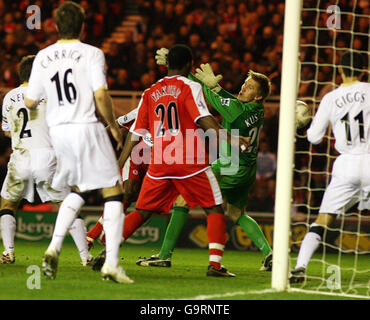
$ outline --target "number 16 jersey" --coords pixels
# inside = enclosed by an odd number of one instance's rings
[[[28,98],[35,101],[39,100],[43,97],[47,97],[47,109],[46,120],[49,128],[60,124],[83,123],[87,123],[98,122],[95,113],[94,92],[101,88],[107,88],[105,72],[105,60],[103,52],[99,49],[90,45],[83,43],[78,40],[59,40],[58,42],[45,48],[38,53],[34,60],[27,93]]]

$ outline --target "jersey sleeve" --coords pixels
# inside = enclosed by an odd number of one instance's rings
[[[8,115],[9,115],[10,106],[10,102],[7,96],[5,96],[3,101],[2,110],[2,130],[5,131],[11,131],[9,119]]]
[[[195,123],[201,118],[206,116],[210,116],[211,115],[207,107],[203,93],[201,85],[198,83],[192,82],[189,86],[190,89],[189,92],[184,98],[186,109]]]
[[[42,77],[43,71],[41,65],[40,58],[40,54],[41,53],[37,54],[33,62],[32,69],[27,88],[26,97],[34,101],[38,101],[42,99],[45,95],[44,93],[44,89],[42,83]]]
[[[319,106],[317,113],[316,113],[312,122],[309,129],[307,131],[307,140],[313,144],[317,144],[321,142],[323,137],[324,137],[325,133],[330,122],[330,106],[327,98],[324,96]]]
[[[144,92],[142,96],[137,109],[137,115],[135,120],[130,129],[130,133],[131,132],[136,135],[143,137],[149,132],[149,119],[147,97],[146,92]]]
[[[108,87],[106,79],[105,62],[105,57],[103,51],[99,49],[96,49],[92,57],[89,72],[90,70],[90,74],[89,78],[92,89],[94,92],[99,89],[101,88],[105,88],[107,89]]]

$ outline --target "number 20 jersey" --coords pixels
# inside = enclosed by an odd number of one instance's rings
[[[149,132],[152,136],[153,144],[151,155],[151,162],[147,173],[151,178],[156,179],[176,178],[179,179],[190,177],[205,170],[209,167],[209,162],[207,150],[202,138],[203,130],[197,126],[197,120],[210,114],[205,101],[201,85],[182,76],[167,76],[157,82],[144,92],[138,106],[138,114],[136,119],[130,130],[136,135],[143,136]]]
[[[27,87],[25,86],[20,86],[8,92],[4,98],[2,109],[2,131],[10,131],[12,139],[12,150],[27,150],[39,148],[51,148],[51,144],[50,140],[48,127],[45,121],[46,102],[43,98],[35,110],[29,110],[24,103],[24,97]]]
[[[325,134],[328,125],[331,124],[335,138],[335,147],[338,152],[342,154],[370,154],[370,83],[358,82],[351,85],[343,85],[325,95],[320,104],[318,110],[310,127],[307,132],[307,136],[309,141],[314,144],[320,143]]]
[[[60,124],[75,123],[87,123],[98,122],[94,111],[96,111],[93,92],[101,88],[107,88],[105,69],[105,62],[104,53],[99,49],[90,45],[83,43],[78,40],[59,40],[58,42],[45,48],[38,53],[34,60],[27,93],[27,97],[32,100],[37,101],[43,97],[47,97],[47,109],[46,120],[49,126],[52,127]]]

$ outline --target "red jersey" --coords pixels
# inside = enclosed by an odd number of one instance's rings
[[[151,161],[147,174],[152,178],[157,179],[176,178],[178,179],[190,177],[204,170],[209,167],[208,155],[204,141],[202,129],[198,127],[196,121],[202,117],[210,116],[204,97],[201,85],[182,76],[167,76],[157,82],[148,89],[144,91],[138,106],[138,115],[130,130],[134,134],[144,137],[149,131],[153,141],[153,145],[151,155]]]

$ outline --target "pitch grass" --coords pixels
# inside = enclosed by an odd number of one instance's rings
[[[206,271],[208,263],[208,253],[206,249],[177,249],[174,255],[171,268],[148,268],[136,266],[135,262],[139,256],[149,256],[159,250],[155,248],[124,246],[121,250],[121,256],[125,258],[121,263],[129,276],[135,280],[134,284],[119,285],[110,281],[102,281],[99,272],[92,271],[90,267],[82,267],[75,245],[66,243],[61,254],[57,276],[55,280],[48,280],[41,274],[41,289],[27,289],[27,281],[32,284],[37,284],[32,277],[34,273],[27,273],[27,268],[33,265],[41,267],[42,256],[47,246],[47,243],[38,243],[16,242],[16,263],[12,265],[0,265],[0,299],[21,300],[155,300],[196,299],[200,298],[222,300],[312,300],[345,299],[349,298],[299,293],[269,293],[257,294],[250,291],[258,291],[270,288],[271,278],[271,272],[258,271],[263,257],[260,252],[225,251],[223,262],[230,271],[237,274],[237,278],[218,278],[206,277]],[[103,248],[98,244],[91,252],[94,256]],[[321,273],[321,266],[312,265],[312,272]],[[369,263],[369,257],[361,257],[360,263],[364,264]],[[347,255],[344,259],[350,264],[353,257]],[[365,273],[362,278],[369,278]]]

